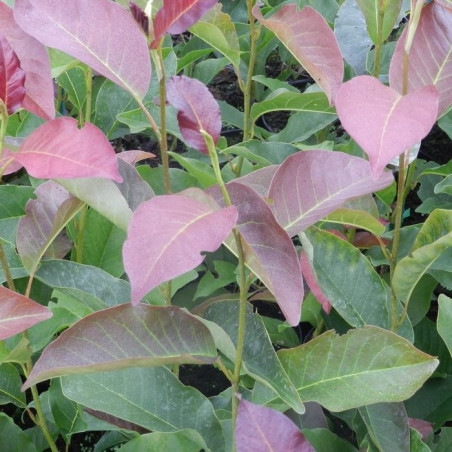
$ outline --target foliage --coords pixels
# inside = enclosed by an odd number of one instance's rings
[[[19,0],[0,2],[0,265],[0,400],[5,412],[0,415],[1,450],[69,450],[76,435],[102,431],[94,450],[269,451],[444,451],[450,448],[452,411],[449,396],[452,378],[452,260],[452,165],[418,160],[419,145],[436,123],[451,136],[452,12],[451,1],[258,1],[172,0],[127,2],[123,0]],[[205,372],[202,390],[184,384],[186,372],[197,365]],[[417,188],[422,218],[411,218],[406,202]],[[210,395],[210,372],[221,372],[227,385]],[[230,91],[222,96],[215,89],[226,76]],[[276,112],[288,119],[282,125],[274,120]]]

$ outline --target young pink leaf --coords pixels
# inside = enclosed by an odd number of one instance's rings
[[[137,163],[143,160],[155,158],[155,154],[148,152],[140,150],[129,150],[127,151],[123,151],[117,154],[117,157],[133,166]]]
[[[271,182],[274,175],[278,169],[280,165],[270,165],[272,166],[263,167],[237,179],[235,181],[247,186],[251,188],[263,198],[267,197]]]
[[[186,144],[204,153],[208,153],[204,138],[200,131],[203,130],[209,133],[212,137],[215,143],[218,141],[222,127],[220,109],[218,104],[205,85],[200,81],[183,76],[172,76],[167,84],[167,99],[169,103],[175,107],[178,111],[177,117],[182,135]]]
[[[438,90],[433,86],[426,86],[405,96],[401,96],[393,89],[384,85],[374,77],[368,76],[358,76],[343,84],[340,89],[336,98],[336,107],[339,118],[343,126],[363,149],[369,157],[372,173],[375,178],[379,176],[390,161],[423,139],[431,129],[437,119],[438,97]]]
[[[50,66],[50,61],[47,50],[39,41],[26,33],[19,27],[14,18],[12,9],[4,3],[0,2],[0,28],[20,60],[20,64],[26,75],[25,80],[25,87],[26,93],[22,105],[23,108],[47,120],[54,119],[55,115],[54,98],[54,89]]]
[[[409,57],[408,70],[408,93],[412,92],[427,85],[435,85],[439,92],[439,101],[438,116],[442,115],[452,103],[452,11],[433,2],[423,8],[419,24],[415,33]],[[398,41],[396,49],[391,62],[389,74],[390,86],[398,92],[402,94],[403,82],[403,70],[404,48],[407,28]]]
[[[58,376],[87,373],[141,366],[157,366],[169,363],[191,363],[204,364],[216,362],[217,354],[214,341],[208,329],[197,318],[177,307],[167,307],[139,304],[135,306],[128,303],[94,313],[80,320],[64,332],[46,348],[34,367],[23,387],[23,390],[38,382]]]
[[[62,117],[46,123],[37,128],[24,142],[15,155],[16,160],[24,166],[30,175],[37,178],[52,179],[58,179],[89,177],[107,178],[119,182],[123,181],[118,171],[118,164],[116,154],[110,143],[100,129],[90,123],[86,123],[80,130],[75,119],[67,117]]]
[[[151,44],[151,48],[157,48],[160,40],[165,33],[178,34],[182,33],[196,23],[205,13],[209,9],[218,1],[216,0],[181,0],[177,1],[171,0],[163,0],[163,6],[158,12],[154,20],[153,26],[154,32],[154,40]]]
[[[344,67],[343,59],[334,34],[323,16],[309,6],[299,10],[295,4],[286,4],[268,19],[263,18],[257,3],[253,10],[254,16],[266,27],[271,30],[288,49],[325,92],[331,104],[333,104],[336,93],[342,83]]]
[[[314,448],[306,439],[294,423],[286,416],[282,413],[267,407],[254,404],[242,398],[239,405],[236,426],[236,444],[237,452],[277,452],[282,451],[315,452]]]
[[[291,236],[295,235],[326,216],[338,208],[347,200],[377,191],[391,184],[393,180],[392,173],[385,172],[376,180],[372,179],[370,165],[366,160],[343,153],[319,150],[299,152],[287,158],[273,177],[269,191],[270,205],[278,222]]]
[[[235,206],[215,211],[203,204],[185,196],[175,195],[161,195],[153,198],[141,204],[134,213],[129,225],[127,238],[124,244],[123,251],[124,266],[130,280],[132,288],[132,303],[138,303],[147,292],[162,283],[178,276],[194,268],[202,262],[204,258],[201,252],[206,251],[211,252],[216,250],[230,233],[237,220],[237,213]]]
[[[7,40],[4,35],[0,35],[0,99],[5,106],[9,115],[11,115],[21,107],[25,96],[25,73],[20,66],[20,61]]]
[[[109,0],[16,0],[14,8],[14,17],[21,28],[45,45],[58,49],[80,60],[99,73],[130,92],[134,96],[143,98],[147,91],[149,86],[151,72],[150,61],[146,38],[129,12],[116,3]]]
[[[4,340],[19,333],[24,331],[32,326],[49,318],[52,317],[52,313],[45,307],[22,295],[0,285],[0,340]]]
[[[10,151],[9,149],[5,148],[3,151],[2,157],[0,160],[0,170],[2,175],[6,175],[11,174],[17,171],[22,168],[21,164],[15,160],[15,153]]]

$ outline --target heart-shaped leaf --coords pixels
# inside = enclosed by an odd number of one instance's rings
[[[6,339],[19,333],[40,322],[50,318],[52,314],[47,308],[20,294],[10,290],[0,285],[0,340]]]
[[[4,35],[0,35],[0,98],[6,108],[9,115],[11,115],[21,107],[25,96],[25,73],[20,65],[20,61],[7,40]]]
[[[452,69],[452,13],[450,9],[445,8],[434,2],[424,7],[413,40],[408,62],[408,93],[428,85],[435,85],[439,93],[439,101],[438,116],[442,115],[452,103],[452,91],[451,87]],[[407,28],[398,40],[396,49],[391,62],[389,76],[390,86],[398,92],[403,93],[403,68],[404,50]]]
[[[81,130],[77,126],[77,120],[67,117],[62,117],[43,124],[31,133],[19,149],[15,155],[16,160],[24,166],[32,177],[47,179],[58,179],[88,177],[106,178],[121,182],[122,178],[118,171],[118,164],[116,154],[110,143],[99,128],[87,122]]]
[[[167,99],[169,103],[175,107],[178,111],[177,117],[180,129],[185,142],[189,145],[202,152],[207,154],[208,150],[203,136],[201,130],[208,132],[216,143],[219,138],[222,125],[221,120],[220,107],[205,85],[199,81],[185,76],[172,76],[167,84]]]
[[[154,20],[153,26],[154,34],[154,40],[151,44],[151,48],[157,48],[158,44],[165,33],[178,34],[182,33],[192,26],[202,17],[205,12],[215,4],[218,0],[180,0],[176,2],[173,0],[163,0],[163,6],[158,12]]]
[[[14,8],[14,17],[22,29],[45,45],[62,51],[82,61],[93,69],[130,92],[135,97],[143,98],[148,90],[151,71],[149,54],[146,38],[129,12],[116,3],[109,0],[76,0],[60,0],[56,1],[40,0],[16,0]]]
[[[264,18],[261,13],[258,4],[253,9],[254,16],[266,27],[270,29],[289,50],[325,92],[331,105],[333,103],[337,91],[342,83],[344,66],[342,57],[334,34],[323,16],[311,7],[306,7],[299,11],[295,4],[286,4],[268,19]]]
[[[372,173],[375,178],[381,174],[385,166],[393,159],[423,139],[431,129],[437,118],[438,98],[437,89],[433,86],[426,86],[405,96],[401,96],[393,89],[384,85],[375,78],[370,76],[358,76],[343,84],[338,92],[336,99],[336,108],[342,125],[363,149],[369,157]]]
[[[20,60],[20,66],[25,72],[25,97],[22,104],[23,108],[47,120],[54,119],[55,115],[54,98],[54,89],[50,66],[50,62],[47,50],[43,44],[25,32],[19,27],[14,18],[12,9],[4,3],[0,1],[0,28]]]
[[[372,179],[369,163],[363,159],[339,152],[315,150],[299,152],[291,156],[279,167],[271,181],[268,197],[272,200],[270,205],[277,220],[292,237],[337,209],[347,200],[353,198],[379,190],[391,184],[393,178],[391,174],[387,172],[382,174],[376,181]]]
[[[37,382],[63,375],[78,374],[140,366],[157,366],[169,363],[211,363],[216,360],[217,354],[213,339],[208,329],[196,318],[177,307],[161,307],[139,304],[135,306],[129,303],[96,312],[84,318],[65,331],[47,347],[33,368],[23,388],[26,389]]]
[[[215,251],[227,237],[236,223],[237,217],[237,211],[234,206],[219,210],[214,210],[207,206],[186,196],[174,195],[161,195],[141,204],[134,213],[129,225],[127,238],[123,248],[124,267],[130,279],[132,290],[132,303],[138,303],[147,292],[162,283],[178,276],[194,268],[202,262],[205,257],[200,252],[207,251]]]
[[[254,404],[243,399],[240,402],[238,410],[235,436],[237,452],[253,452],[260,451],[264,452],[283,451],[311,452],[315,452],[315,450],[292,421],[288,417],[281,413],[270,408]]]

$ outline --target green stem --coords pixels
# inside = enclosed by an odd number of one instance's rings
[[[85,123],[90,122],[91,117],[92,101],[92,82],[93,72],[92,70],[89,66],[85,71],[84,75],[85,75],[86,96],[85,113],[85,118],[81,121],[84,123],[80,125],[82,125]]]
[[[11,272],[4,252],[3,245],[3,244],[0,240],[0,259],[3,271],[5,275],[7,283],[8,288],[11,290],[15,291],[15,287]]]

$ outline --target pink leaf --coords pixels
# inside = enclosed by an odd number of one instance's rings
[[[112,179],[118,182],[122,181],[118,168],[117,157],[109,141],[99,129],[91,123],[87,123],[82,129],[78,128],[76,119],[66,117],[62,117],[46,123],[36,129],[24,142],[15,155],[16,160],[24,166],[30,175],[37,178],[52,179],[59,179],[89,177],[95,177]]]
[[[427,85],[435,85],[439,92],[439,101],[438,116],[442,115],[452,103],[452,11],[435,3],[431,3],[423,8],[419,24],[415,34],[409,56],[408,75],[408,93],[412,92]],[[406,35],[406,29],[399,40],[391,62],[389,75],[390,86],[398,92],[402,94],[403,80],[403,58]]]
[[[129,225],[127,238],[124,244],[123,251],[124,265],[132,286],[132,303],[138,303],[147,292],[162,283],[193,269],[203,261],[204,257],[201,252],[206,251],[211,252],[217,249],[230,233],[237,219],[237,212],[235,208],[231,207],[215,211],[201,203],[185,196],[175,195],[161,195],[153,198],[141,204],[134,213]]]
[[[154,20],[153,29],[154,27],[154,40],[151,44],[151,48],[157,48],[160,40],[165,33],[178,34],[182,33],[196,23],[218,0],[163,0],[163,6],[158,12]]]
[[[430,422],[420,419],[412,418],[408,418],[408,423],[410,427],[411,428],[415,429],[419,432],[421,433],[422,437],[423,440],[427,438],[432,432],[433,434],[433,426]]]
[[[142,30],[146,35],[149,33],[149,18],[141,8],[141,7],[134,2],[133,1],[129,1],[129,8],[131,12],[133,17],[138,24]]]
[[[0,171],[2,171],[4,167],[5,168],[2,174],[5,175],[11,174],[17,171],[22,168],[22,165],[15,160],[15,153],[5,148],[2,153],[2,157],[0,160]]]
[[[25,73],[20,66],[20,61],[7,40],[4,35],[0,35],[0,99],[6,107],[8,115],[11,115],[21,107],[25,96],[25,89],[24,85],[25,81]]]
[[[433,86],[426,86],[405,96],[401,96],[394,90],[384,85],[375,78],[370,76],[360,76],[354,78],[342,85],[336,99],[336,107],[339,118],[343,126],[351,136],[363,149],[369,157],[373,176],[378,177],[390,161],[423,139],[431,129],[437,118],[438,98],[437,89]]]
[[[263,198],[267,197],[273,176],[278,169],[280,165],[272,165],[253,171],[250,173],[235,180],[235,181],[247,186],[251,188]]]
[[[299,10],[295,4],[286,4],[268,19],[263,18],[257,3],[253,10],[254,15],[265,27],[269,28],[288,49],[325,92],[331,104],[333,104],[336,93],[342,83],[344,67],[342,56],[334,34],[323,16],[309,6]]]
[[[290,451],[305,452],[315,452],[315,450],[292,421],[283,414],[268,407],[257,405],[242,399],[239,405],[236,426],[236,442],[237,452],[286,452]]]
[[[331,307],[331,303],[325,295],[319,285],[317,279],[307,256],[303,250],[300,256],[300,263],[303,276],[312,293],[322,306],[323,309],[326,314],[329,314]]]
[[[27,110],[47,120],[51,120],[55,117],[53,80],[52,80],[49,57],[46,49],[43,44],[26,33],[19,27],[14,18],[12,9],[4,3],[0,2],[0,28],[20,60],[21,67],[25,72],[26,76],[25,81],[25,88],[26,92],[22,107]]]
[[[134,96],[143,98],[149,86],[151,70],[148,48],[146,38],[129,12],[116,3],[109,0],[16,0],[14,10],[14,16],[18,24],[28,33],[47,46],[55,48],[67,53],[83,62],[101,74],[127,90]]]
[[[167,83],[167,101],[179,111],[177,116],[181,132],[185,142],[190,146],[204,153],[208,153],[204,138],[200,131],[203,130],[209,133],[212,137],[215,143],[218,141],[221,130],[221,118],[219,106],[205,85],[200,81],[183,76],[173,76]]]
[[[304,230],[337,209],[347,200],[377,191],[391,184],[393,180],[392,174],[388,172],[383,173],[377,180],[372,179],[369,163],[363,159],[339,152],[314,150],[299,152],[287,158],[275,174],[272,180],[269,192],[270,204],[277,220],[284,229],[292,236]]]
[[[171,363],[189,363],[206,364],[216,362],[217,354],[214,341],[208,329],[197,318],[177,307],[152,306],[141,304],[134,306],[127,303],[115,307],[96,312],[80,320],[64,332],[46,348],[34,367],[23,387],[25,389],[38,382],[58,376],[78,374],[140,366],[156,366]]]
[[[4,340],[19,333],[24,331],[32,326],[49,318],[52,317],[52,313],[45,307],[20,294],[12,291],[0,285],[0,340]]]
[[[155,154],[148,152],[140,150],[130,150],[126,151],[123,151],[117,154],[117,157],[122,160],[130,164],[130,165],[134,165],[139,162],[143,160],[155,158]]]

